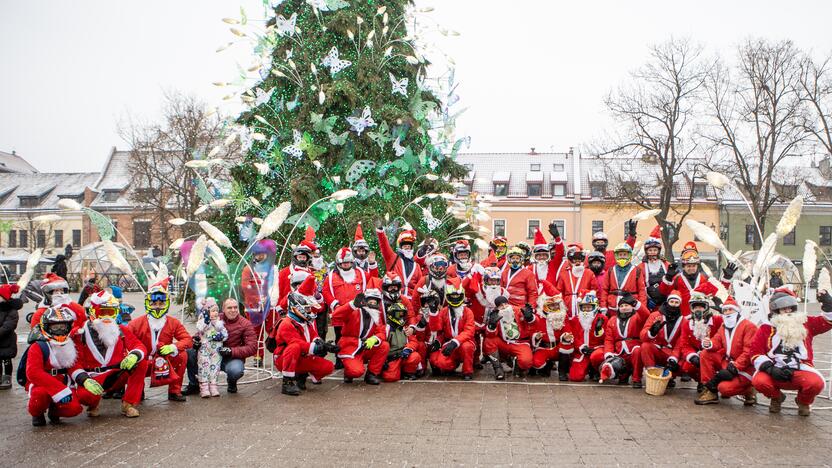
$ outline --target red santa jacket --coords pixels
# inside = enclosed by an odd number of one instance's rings
[[[777,331],[769,322],[761,324],[753,339],[751,347],[751,357],[754,368],[758,370],[763,363],[769,361],[778,366],[794,368],[820,373],[814,369],[813,360],[813,340],[815,336],[828,332],[832,327],[832,313],[823,313],[823,315],[808,317],[804,325],[807,331],[806,337],[801,345],[791,353],[784,352],[782,345],[782,340]]]
[[[685,324],[685,319],[681,316],[677,318],[675,323],[668,331],[667,323],[661,326],[657,334],[653,336],[650,332],[650,328],[657,322],[666,320],[664,315],[658,311],[650,314],[642,329],[640,336],[642,342],[650,342],[660,348],[674,349],[677,343],[683,334],[682,328]]]
[[[554,328],[554,324],[550,321],[544,315],[537,313],[534,321],[528,324],[530,341],[534,350],[542,348],[547,349],[557,348],[560,353],[567,354],[573,353],[577,336],[575,336],[583,330],[575,331],[573,321],[566,317],[561,327],[557,329]]]
[[[414,250],[413,266],[408,275],[405,271],[404,262],[390,245],[386,235],[383,230],[377,229],[376,232],[380,248],[387,272],[394,271],[402,280],[402,295],[411,297],[412,293],[419,281],[423,276],[421,266],[416,262]]]
[[[607,323],[605,331],[605,339],[604,346],[605,358],[616,355],[629,355],[637,351],[640,346],[641,340],[641,331],[645,322],[650,315],[649,311],[644,304],[638,303],[635,309],[635,313],[626,320],[621,320],[618,315],[611,317]]]
[[[711,345],[708,350],[722,356],[724,360],[732,361],[737,369],[747,377],[750,381],[754,371],[754,367],[752,361],[752,346],[754,338],[757,332],[757,326],[753,324],[750,320],[740,319],[732,331],[728,329],[722,324],[714,335],[711,341]]]
[[[560,265],[560,260],[556,260],[554,256],[542,266],[533,261],[526,268],[532,273],[539,284],[546,280],[553,285],[555,285],[557,281],[558,268]]]
[[[83,370],[79,365],[78,359],[68,367],[62,368],[53,362],[54,358],[50,350],[49,356],[45,358],[41,349],[41,342],[35,342],[29,346],[27,353],[26,372],[27,385],[25,390],[30,391],[33,386],[45,389],[56,403],[65,397],[72,395],[71,385],[73,377],[79,375]],[[65,369],[65,373],[52,375],[51,370]],[[74,346],[74,342],[70,342],[62,346]],[[45,346],[50,349],[48,341]]]
[[[468,301],[468,305],[472,312],[478,330],[483,330],[485,326],[485,315],[491,306],[488,302],[483,293],[481,279],[480,275],[474,275],[463,280],[462,284],[466,293],[466,297]],[[501,296],[509,297],[508,291],[501,286]]]
[[[386,328],[385,323],[382,317],[383,312],[379,311],[379,317],[374,324],[372,316],[362,309],[355,308],[351,302],[347,302],[338,306],[332,313],[332,319],[343,324],[341,330],[341,336],[338,342],[340,349],[338,356],[342,358],[352,358],[356,356],[362,348],[363,341],[375,335],[379,340],[379,344],[386,340]]]
[[[101,352],[95,344],[91,333],[92,325],[88,320],[84,327],[84,333],[79,335],[74,338],[78,356],[78,363],[90,376],[94,376],[116,370],[125,356],[133,351],[143,360],[146,356],[146,349],[141,342],[127,326],[119,325],[120,335],[113,346]]]
[[[673,352],[673,357],[680,361],[683,359],[689,363],[691,358],[703,349],[701,341],[694,336],[693,329],[693,321],[688,317],[683,318],[684,322],[682,326],[682,335],[677,342]],[[719,316],[712,316],[709,320],[709,336],[711,341],[722,324],[722,318]]]
[[[438,313],[429,315],[429,326],[432,332],[436,332],[438,341],[443,344],[451,340],[456,341],[458,346],[467,341],[473,341],[476,328],[471,310],[467,307],[463,307],[461,316],[452,313],[449,307],[444,307]]]
[[[575,348],[579,350],[584,346],[593,349],[604,346],[606,326],[609,320],[603,313],[596,313],[588,323],[581,322],[579,314],[569,319],[571,327],[574,332],[575,338]],[[600,329],[599,333],[595,332]]]
[[[674,277],[672,281],[668,281],[665,276],[659,286],[659,291],[662,295],[667,296],[674,290],[678,290],[680,294],[682,302],[681,307],[681,312],[683,316],[688,316],[690,312],[689,300],[691,292],[698,286],[708,281],[708,276],[701,272],[697,274],[695,281],[691,282],[680,272]],[[731,285],[729,281],[721,281],[727,290]]]
[[[279,270],[277,280],[279,289],[278,302],[281,303],[288,295],[292,290],[291,285],[291,277],[294,272],[302,270],[309,273],[312,270],[295,268],[297,267],[291,264]]]
[[[616,270],[617,266],[606,270],[605,279],[601,289],[598,293],[600,307],[613,311],[618,311],[618,301],[624,292],[631,293],[641,304],[647,304],[647,297],[643,279],[642,273],[636,265],[630,264],[629,269],[620,284]]]
[[[174,355],[192,348],[193,344],[191,336],[179,320],[169,315],[164,315],[165,322],[158,334],[154,334],[150,328],[147,314],[131,321],[128,326],[129,330],[139,339],[146,350],[148,355],[148,360],[153,358],[161,347],[169,344],[173,344],[177,347]]]
[[[577,312],[578,308],[578,294],[582,291],[592,290],[594,282],[595,276],[593,272],[587,268],[585,268],[580,278],[576,278],[572,273],[571,265],[567,265],[565,268],[561,269],[556,286],[556,289],[563,295],[563,300],[567,307],[567,311],[570,317],[574,316]]]
[[[83,328],[83,326],[87,319],[86,310],[82,306],[75,302],[70,302],[61,306],[70,309],[75,316],[70,336],[74,335]],[[33,314],[30,323],[30,327],[33,328],[39,326],[40,320],[43,314],[47,309],[47,307],[39,307]]]
[[[274,352],[274,357],[276,361],[289,345],[297,345],[300,347],[302,356],[312,354],[313,348],[312,342],[319,336],[314,323],[299,323],[287,317],[283,317],[278,323],[274,336],[277,346]]]
[[[530,335],[530,326],[535,322],[540,320],[536,317],[533,317],[533,322],[527,322],[524,318],[522,313],[519,307],[512,307],[514,321],[517,326],[517,330],[518,336],[513,338],[506,336],[506,332],[502,319],[499,320],[495,327],[486,326],[485,331],[487,337],[496,337],[509,344],[520,343],[528,344],[528,339]]]
[[[534,306],[536,305],[538,296],[537,281],[534,274],[529,270],[522,267],[513,272],[509,266],[502,271],[501,284],[509,293],[509,302],[512,306],[521,307],[528,303]]]
[[[423,275],[412,290],[410,297],[414,308],[418,310],[422,307],[421,297],[430,290],[427,288],[438,289],[440,300],[444,303],[445,285],[451,284],[458,285],[460,280],[458,278],[447,276],[445,280],[440,281],[440,287],[433,285],[432,278],[428,275]]]
[[[358,268],[354,268],[355,276],[351,282],[347,282],[343,279],[339,270],[331,272],[324,281],[322,289],[323,300],[330,310],[334,311],[339,305],[348,303],[354,299],[357,294],[365,291],[368,287],[368,280],[370,280],[364,271]],[[341,323],[333,322],[333,326],[341,326]]]

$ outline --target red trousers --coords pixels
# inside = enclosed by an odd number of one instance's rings
[[[532,366],[533,360],[533,354],[529,343],[507,343],[500,338],[495,336],[487,336],[483,343],[483,352],[487,355],[492,355],[498,351],[502,358],[506,358],[515,357],[517,365],[521,370],[527,370]]]
[[[187,353],[183,351],[179,353],[176,356],[170,355],[168,357],[172,368],[178,377],[177,380],[169,384],[168,389],[168,394],[180,394],[184,377],[186,373],[187,363]],[[153,366],[149,360],[148,361],[146,375],[149,376],[153,371]]]
[[[376,346],[368,350],[366,349],[361,350],[352,358],[341,358],[344,366],[344,376],[347,378],[358,378],[365,374],[365,362],[368,363],[366,371],[376,375],[380,375],[383,369],[389,350],[389,344],[385,341]]]
[[[795,370],[791,381],[779,381],[775,380],[767,373],[759,371],[754,375],[752,382],[753,386],[761,393],[770,398],[780,398],[782,389],[798,391],[796,401],[800,404],[811,405],[816,397],[823,389],[825,385],[824,379],[815,372],[802,370]]]
[[[407,358],[401,358],[390,361],[387,362],[386,367],[382,372],[381,377],[386,382],[395,382],[400,380],[402,372],[409,374],[414,374],[422,367],[422,358],[420,354],[416,352],[412,352]]]
[[[475,348],[473,341],[464,341],[449,356],[445,356],[441,350],[431,353],[430,358],[430,365],[445,372],[453,372],[461,362],[462,370],[463,374],[473,374],[473,360]]]
[[[569,372],[569,380],[573,382],[583,382],[586,378],[590,366],[595,369],[598,369],[604,359],[604,351],[603,346],[598,346],[588,357],[577,350],[575,351]]]
[[[672,355],[672,348],[661,348],[654,343],[650,342],[642,342],[640,350],[641,363],[644,368],[659,366],[663,366],[667,364],[667,360]]]
[[[55,409],[54,413],[58,416],[66,418],[75,416],[81,413],[83,409],[74,391],[72,394],[72,400],[68,403],[63,404],[54,402],[48,392],[44,389],[36,386],[32,386],[29,391],[29,400],[27,409],[30,415],[35,416],[43,415],[53,404]]]
[[[313,381],[320,381],[326,376],[330,374],[334,371],[334,364],[330,361],[318,356],[312,355],[302,356],[302,346],[295,344],[291,344],[284,348],[281,354],[275,357],[275,366],[286,378],[293,378],[298,374],[310,374]]]
[[[718,370],[727,368],[729,362],[727,358],[724,354],[704,350],[699,353],[700,359],[700,382],[706,383],[712,379]],[[745,395],[751,387],[751,382],[745,375],[738,375],[731,380],[719,383],[717,388],[719,393],[724,397],[729,397],[739,395]]]
[[[705,383],[701,379],[701,372],[700,367],[693,364],[685,360],[680,363],[680,367],[681,371],[691,377],[695,381],[699,383]],[[700,366],[701,364],[701,353],[700,351]]]
[[[427,366],[427,361],[428,357],[427,346],[425,342],[420,340],[415,340],[407,343],[407,347],[412,349],[414,354],[418,354],[420,359],[421,368],[426,370]]]
[[[557,362],[559,357],[559,349],[556,347],[551,349],[543,348],[539,348],[532,353],[532,366],[536,369],[540,369],[544,367],[549,362]]]
[[[124,394],[122,401],[135,406],[141,403],[141,397],[145,382],[145,378],[149,361],[141,359],[131,371],[111,370],[92,378],[104,387],[104,392],[113,392],[117,390],[124,389]],[[101,395],[94,395],[88,391],[81,385],[77,390],[78,400],[85,406],[94,408],[98,406],[101,399]],[[112,381],[108,386],[104,383],[108,381]],[[113,379],[115,375],[119,376],[113,380]]]

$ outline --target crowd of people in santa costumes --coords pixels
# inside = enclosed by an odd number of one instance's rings
[[[829,291],[817,291],[823,314],[811,318],[800,312],[793,292],[781,287],[771,295],[769,319],[758,327],[745,317],[735,299],[725,295],[739,266],[729,263],[718,280],[705,274],[695,242],[685,243],[678,264],[669,253],[663,256],[659,228],[652,231],[639,262],[634,252],[636,222],[628,222],[627,239],[609,251],[607,235],[595,233],[591,251],[561,238],[556,224],[549,225],[550,242],[539,229],[531,246],[509,246],[504,238],[492,239],[486,259],[474,263],[468,241],[441,243],[429,236],[419,243],[417,232],[408,226],[397,232],[392,245],[380,225],[376,228],[377,258],[358,224],[352,243],[338,248],[331,266],[324,261],[311,229],[292,251],[289,265],[279,270],[274,264],[278,246],[267,238],[252,245],[253,257],[241,279],[243,308],[231,299],[224,302],[221,316],[218,301],[206,301],[195,341],[180,321],[169,315],[171,300],[166,277],[148,287],[144,315],[121,327],[115,321],[119,303],[105,289],[94,296],[88,311],[69,300],[66,281],[48,274],[44,281],[44,298],[30,324],[36,336],[26,352],[23,381],[30,396],[28,408],[35,425],[76,415],[86,408],[90,417],[98,416],[101,399],[107,395],[121,397],[124,416],[137,417],[147,376],[151,386],[166,386],[169,401],[186,401],[185,394],[216,396],[216,372],[228,372],[228,391],[234,394],[247,357],[262,359],[267,348],[282,379],[281,393],[292,396],[303,394],[340,368],[346,384],[361,378],[368,385],[423,378],[427,373],[473,379],[477,369],[503,381],[509,368],[517,378],[548,379],[556,372],[559,381],[597,381],[640,388],[645,367],[661,367],[671,376],[670,387],[680,378],[697,382],[696,405],[707,405],[732,396],[741,397],[746,405],[755,405],[757,391],[771,399],[771,412],[780,411],[784,390],[796,390],[799,415],[809,415],[812,402],[824,387],[824,380],[813,366],[812,338],[832,329],[832,298]],[[1,310],[16,308],[15,291],[0,290]],[[328,325],[334,327],[334,340],[327,341]],[[191,382],[183,392],[185,369]]]

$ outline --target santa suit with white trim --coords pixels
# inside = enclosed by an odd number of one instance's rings
[[[797,390],[796,402],[801,405],[811,405],[817,395],[821,393],[825,387],[825,379],[813,364],[813,338],[832,329],[832,297],[825,291],[818,291],[818,299],[822,305],[822,315],[808,317],[797,309],[797,303],[790,291],[779,288],[770,299],[771,314],[768,322],[762,323],[754,337],[751,347],[752,361],[756,371],[751,382],[757,391],[772,399],[782,398],[782,390]],[[789,308],[795,312],[775,313]],[[782,305],[783,301],[788,301],[788,305]],[[783,296],[792,296],[791,300]]]
[[[647,304],[647,295],[640,269],[632,263],[632,248],[626,244],[619,244],[614,250],[614,255],[622,258],[615,258],[616,264],[606,271],[605,279],[602,289],[598,291],[601,309],[607,309],[608,315],[616,313],[618,309],[618,302],[622,296],[629,294],[635,297],[642,304]]]
[[[432,367],[447,372],[454,371],[461,362],[463,375],[470,377],[473,373],[474,367],[473,359],[475,350],[474,339],[476,328],[472,311],[464,305],[465,296],[461,286],[449,284],[449,289],[453,288],[450,295],[446,290],[446,298],[448,305],[437,312],[429,314],[429,326],[432,333],[436,332],[435,339],[441,345],[439,350],[431,353],[429,359]]]
[[[481,271],[483,267],[479,264],[474,264],[471,257],[471,250],[469,242],[463,238],[455,242],[451,250],[452,252],[451,257],[452,263],[448,268],[447,273],[447,277],[452,278],[456,278],[461,281],[469,277],[475,271]],[[480,268],[475,269],[476,265]]]
[[[140,403],[149,361],[145,359],[146,349],[128,327],[117,325],[115,319],[120,309],[117,301],[106,291],[101,291],[91,297],[92,306],[89,320],[85,324],[83,333],[75,337],[76,347],[80,366],[86,371],[89,377],[95,379],[103,388],[106,393],[124,389],[122,401],[135,406]],[[97,408],[101,399],[101,395],[95,395],[84,388],[78,388],[78,397],[82,404],[91,408]],[[139,358],[131,369],[122,369],[121,364],[130,353]]]
[[[668,262],[660,258],[662,245],[660,226],[657,225],[645,241],[644,248],[644,257],[642,262],[637,265],[640,271],[640,279],[644,284],[645,290],[647,294],[647,308],[654,312],[665,301],[665,296],[660,291],[660,286],[669,266]]]
[[[427,293],[430,288],[440,296],[440,303],[444,302],[445,287],[448,282],[447,271],[449,263],[446,257],[440,253],[435,253],[430,255],[426,258],[425,263],[427,274],[421,277],[414,288],[410,297],[412,301],[414,309],[418,310],[422,307],[421,300],[421,295]],[[456,276],[451,281],[458,282],[460,281]]]
[[[418,339],[411,334],[407,335],[408,308],[403,302],[400,301],[384,306],[387,339],[389,348],[387,360],[381,375],[384,382],[394,382],[399,380],[403,377],[415,378],[415,374],[423,368],[422,358],[417,350],[420,346]]]
[[[665,275],[659,287],[659,292],[663,295],[667,296],[674,290],[678,291],[682,299],[682,315],[686,317],[691,314],[689,304],[692,291],[704,284],[708,283],[709,277],[699,269],[700,258],[695,242],[688,242],[685,245],[681,255],[682,271],[678,271],[678,266],[675,262],[669,266]],[[727,290],[731,285],[729,279],[722,279],[722,284]]]
[[[565,267],[560,270],[556,286],[557,291],[563,296],[564,301],[567,306],[569,317],[574,317],[577,312],[580,294],[585,291],[592,291],[595,280],[594,273],[584,265],[585,259],[584,252],[579,244],[571,244],[567,254],[568,259]]]
[[[41,284],[41,290],[44,294],[44,298],[38,306],[30,321],[30,328],[39,327],[42,314],[52,306],[60,306],[71,311],[74,315],[74,321],[71,334],[74,335],[83,327],[84,323],[87,319],[86,311],[84,307],[70,300],[68,284],[65,279],[53,273],[46,273]]]
[[[673,356],[681,364],[680,369],[694,380],[700,382],[701,371],[700,366],[700,352],[704,349],[704,345],[713,339],[722,324],[722,316],[715,316],[711,313],[707,297],[699,291],[694,291],[689,300],[689,307],[692,311],[691,315],[685,317],[682,326],[682,335],[674,348]],[[697,305],[698,302],[705,305]]]
[[[601,367],[601,379],[606,380],[613,378],[621,378],[631,373],[633,383],[641,382],[642,372],[641,355],[640,351],[641,343],[641,331],[645,322],[650,314],[646,307],[632,296],[622,296],[619,300],[619,310],[617,314],[610,318],[606,326],[604,352],[605,363]],[[617,356],[624,360],[626,368],[624,375],[619,374],[607,360]],[[632,305],[632,312],[625,317],[622,304]]]
[[[296,313],[291,310],[287,310],[287,316],[280,321],[274,334],[276,345],[274,353],[274,360],[275,368],[279,370],[285,378],[293,379],[300,374],[309,374],[314,382],[319,382],[334,371],[334,364],[325,358],[326,354],[323,341],[318,335],[314,320],[306,313]]]
[[[723,316],[723,322],[710,341],[710,346],[700,352],[700,381],[713,390],[717,391],[723,397],[729,397],[737,395],[745,395],[752,386],[751,378],[755,370],[751,360],[753,340],[757,332],[757,326],[742,317],[738,306],[734,299],[730,297],[722,304]],[[730,308],[736,312],[725,316],[725,311]],[[730,375],[730,379],[725,373],[721,370],[727,370]]]
[[[508,299],[511,305],[518,308],[522,307],[526,304],[536,304],[538,295],[537,286],[537,281],[534,274],[523,266],[523,251],[516,247],[512,247],[506,255],[507,259],[507,267],[502,271],[501,282],[502,286],[508,291],[509,295]]]
[[[389,346],[386,340],[386,329],[385,324],[381,317],[381,292],[375,289],[368,289],[365,293],[359,294],[352,301],[339,305],[333,313],[333,319],[342,322],[341,336],[338,342],[340,349],[338,356],[344,364],[344,377],[348,379],[360,377],[368,372],[376,376],[380,375],[388,355]],[[368,302],[375,302],[377,308],[372,308]]]
[[[422,277],[422,269],[415,259],[415,252],[414,247],[416,239],[416,232],[411,229],[403,230],[398,236],[396,241],[397,245],[397,251],[393,250],[383,229],[377,229],[376,232],[380,249],[386,270],[395,272],[402,280],[403,284],[402,293],[405,297],[411,298],[416,286]]]
[[[578,313],[570,319],[575,338],[574,348],[578,351],[573,354],[573,358],[569,371],[569,380],[575,382],[581,382],[585,380],[590,370],[597,371],[604,360],[604,352],[606,325],[609,320],[600,310],[597,298],[594,291],[590,291],[581,296]]]
[[[291,286],[293,274],[299,271],[311,272],[311,264],[312,252],[318,249],[317,245],[312,240],[304,239],[293,249],[291,263],[287,266],[281,269],[278,273],[279,302],[282,303],[285,298],[292,290]]]
[[[353,245],[351,246],[353,257],[354,255],[356,268],[362,270],[368,278],[379,278],[378,264],[375,260],[370,258],[370,247],[364,238],[363,234],[362,223],[358,222],[356,228]],[[359,249],[363,249],[364,253],[359,254]]]
[[[475,350],[474,359],[479,361],[481,352],[481,341],[485,338],[486,330],[485,319],[488,313],[496,307],[494,302],[496,298],[502,296],[507,298],[509,294],[507,290],[500,285],[501,279],[501,274],[499,269],[495,267],[484,268],[480,266],[476,271],[462,281],[469,307],[473,314],[476,328],[474,340]]]
[[[642,329],[640,337],[642,341],[640,350],[642,366],[646,368],[658,366],[665,366],[669,360],[674,361],[678,364],[678,357],[674,357],[674,350],[683,333],[682,328],[685,324],[685,320],[681,315],[681,295],[674,290],[668,297],[666,302],[660,306],[658,311],[651,313]]]
[[[541,286],[545,280],[554,286],[557,282],[558,268],[562,262],[562,257],[558,259],[551,255],[548,244],[539,228],[535,232],[533,251],[533,262],[526,268],[534,274],[539,286],[538,293],[542,293]],[[560,242],[561,248],[562,251],[562,242]]]
[[[536,369],[541,369],[557,362],[561,380],[566,380],[574,351],[575,341],[575,333],[572,321],[567,319],[566,307],[560,295],[555,293],[554,287],[550,283],[544,282],[544,294],[539,298],[535,320],[529,324],[529,331],[533,354],[532,366]]]
[[[355,266],[355,259],[352,252],[349,248],[343,247],[336,253],[336,267],[324,281],[322,289],[323,300],[332,313],[340,305],[350,303],[359,293],[363,293],[368,287],[368,276],[363,270]],[[332,314],[331,324],[335,331],[335,339],[339,341],[343,323]]]
[[[504,360],[512,357],[516,359],[516,366],[523,371],[527,371],[533,364],[533,355],[531,345],[529,341],[529,327],[536,321],[541,320],[536,317],[531,307],[524,306],[520,308],[511,306],[510,301],[508,304],[498,305],[496,309],[490,312],[486,322],[486,334],[483,346],[483,354],[497,358],[497,355]]]

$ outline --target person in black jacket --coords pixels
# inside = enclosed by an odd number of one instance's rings
[[[18,322],[18,311],[22,308],[23,304],[21,299],[11,297],[19,292],[19,287],[15,284],[0,285],[0,389],[7,389],[11,388],[12,375],[13,369],[12,360],[17,354],[17,337],[15,332]]]
[[[66,255],[58,254],[55,259],[51,271],[52,272],[66,280],[67,279],[67,272]]]

